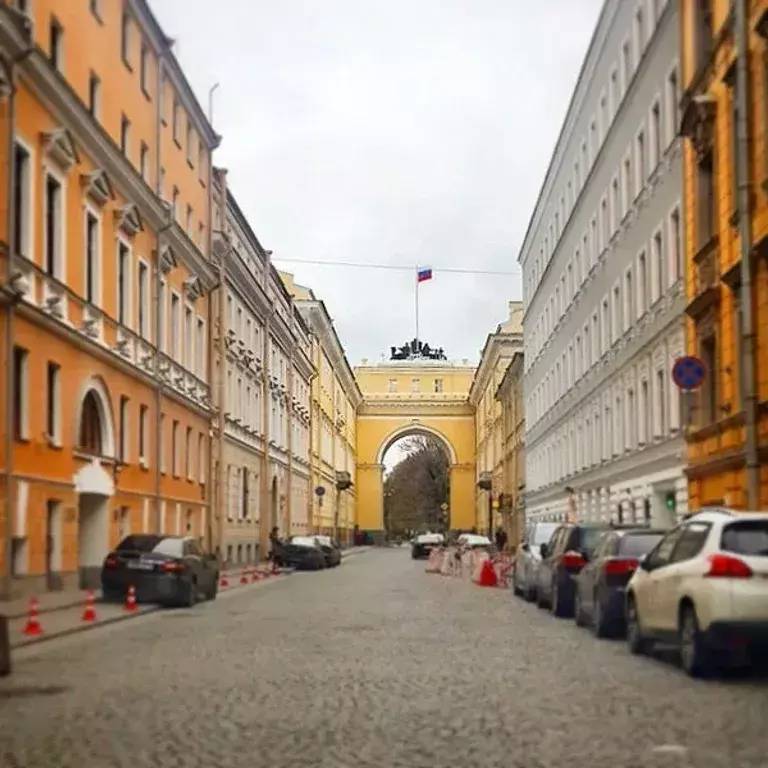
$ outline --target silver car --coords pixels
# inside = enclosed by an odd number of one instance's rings
[[[555,522],[533,522],[527,526],[524,538],[517,552],[513,574],[512,583],[515,594],[522,596],[529,601],[533,601],[536,597],[536,586],[539,566],[541,562],[541,555],[540,550],[541,544],[547,543],[559,524]]]

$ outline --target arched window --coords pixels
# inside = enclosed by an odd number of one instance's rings
[[[79,434],[79,448],[84,452],[93,455],[99,456],[103,455],[102,431],[102,423],[99,403],[96,395],[93,391],[89,391],[83,400]]]

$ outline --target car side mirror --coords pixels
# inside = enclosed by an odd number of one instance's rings
[[[639,564],[639,568],[646,572],[650,572],[653,568],[651,561],[649,560],[647,556],[643,556],[640,560]]]
[[[540,554],[542,558],[546,558],[547,556],[548,551],[548,547],[546,543],[544,543],[540,545]]]

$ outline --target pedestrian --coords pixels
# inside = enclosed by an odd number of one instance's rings
[[[268,557],[273,562],[276,567],[280,567],[282,564],[282,544],[279,538],[279,531],[277,526],[274,526],[269,534],[270,550]]]
[[[495,534],[495,538],[496,546],[499,552],[501,552],[505,549],[507,542],[507,535],[503,528],[498,528]]]

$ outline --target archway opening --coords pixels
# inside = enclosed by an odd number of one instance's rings
[[[434,435],[427,432],[417,432],[400,438],[387,447],[383,456],[384,473],[383,484],[383,497],[384,528],[387,535],[391,537],[409,536],[423,532],[447,532],[449,527],[450,479],[451,458],[446,444]]]
[[[82,403],[78,438],[79,448],[85,453],[95,456],[104,456],[104,442],[101,404],[95,392],[91,389],[85,396]]]

